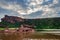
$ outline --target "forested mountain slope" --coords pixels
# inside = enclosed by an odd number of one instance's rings
[[[0,23],[0,27],[3,28],[7,26],[11,28],[12,28],[16,27],[14,28],[20,27],[21,23],[22,24],[34,25],[35,27],[35,29],[60,29],[60,17],[50,18],[45,18],[33,19],[25,19],[13,16],[9,16],[5,15],[5,17],[1,19],[2,21]]]

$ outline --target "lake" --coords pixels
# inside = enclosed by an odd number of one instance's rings
[[[21,32],[10,33],[0,32],[0,40],[60,40],[60,35],[56,35],[48,33],[42,33],[38,32],[32,33],[19,33]]]

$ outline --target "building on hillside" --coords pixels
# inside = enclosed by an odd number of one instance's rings
[[[31,33],[35,32],[34,27],[35,26],[29,25],[24,24],[26,25],[21,25],[19,29],[18,30],[18,31],[27,33],[27,32]]]

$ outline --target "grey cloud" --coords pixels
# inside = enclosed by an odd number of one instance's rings
[[[54,16],[54,13],[56,14],[59,14],[60,13],[59,10],[58,10],[59,8],[58,7],[60,7],[59,3],[58,4],[53,4],[53,2],[52,2],[53,0],[50,1],[49,2],[47,1],[47,2],[45,2],[42,4],[41,5],[39,3],[40,7],[43,7],[41,10],[39,8],[33,7],[33,6],[31,7],[29,5],[30,2],[27,3],[27,1],[24,1],[24,0],[21,1],[21,0],[16,1],[16,0],[10,0],[8,1],[8,0],[2,0],[0,1],[0,13],[1,15],[5,15],[6,13],[7,15],[12,15],[12,16],[20,16],[20,17],[22,16],[22,17],[25,17],[25,18],[39,18],[39,17],[47,17],[50,16],[50,17],[53,17]],[[19,14],[17,11],[21,11],[20,8],[23,10],[22,12],[26,11],[26,9],[28,9],[28,7],[32,9],[30,11],[31,13],[27,15],[21,15],[21,14]],[[45,13],[44,6],[45,6],[49,8],[46,8],[48,11],[50,9],[52,10],[53,9],[54,12],[52,13],[51,12],[47,12],[46,14],[42,16],[42,14],[44,14]],[[7,6],[12,5],[12,7],[10,8]],[[36,10],[33,10],[33,9],[36,9]],[[57,10],[57,11],[54,11],[54,10]],[[27,6],[26,3],[28,4]],[[38,4],[36,4],[37,6]],[[27,10],[28,12],[29,10]],[[51,13],[50,15],[49,13]],[[50,6],[51,3],[51,6]],[[58,12],[58,13],[55,13]],[[36,10],[38,10],[36,11]],[[58,0],[57,0],[58,1]],[[46,5],[47,5],[47,6]],[[49,7],[50,6],[50,7]],[[33,7],[33,8],[32,7]],[[16,10],[15,10],[16,9]],[[41,11],[42,10],[42,11]],[[43,11],[44,10],[44,11]],[[56,16],[57,16],[57,15]]]

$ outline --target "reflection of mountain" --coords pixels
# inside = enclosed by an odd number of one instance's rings
[[[0,24],[1,25],[1,24],[5,25],[9,27],[18,27],[22,24],[25,24],[32,25],[32,24],[36,26],[37,29],[60,29],[60,18],[59,17],[53,18],[45,18],[39,19],[41,18],[37,19],[24,19],[17,17],[13,16],[9,16],[5,15],[5,17],[1,19],[2,21]],[[1,26],[1,27],[2,27],[3,26]]]

